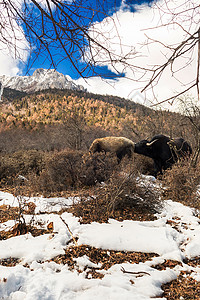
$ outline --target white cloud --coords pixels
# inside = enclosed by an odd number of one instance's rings
[[[155,65],[161,65],[171,56],[172,52],[168,47],[175,47],[188,36],[188,32],[192,33],[198,29],[200,20],[200,12],[199,1],[195,0],[190,1],[174,0],[167,1],[163,0],[154,3],[153,7],[145,6],[138,6],[138,11],[134,13],[127,11],[120,11],[112,16],[114,22],[110,22],[107,18],[100,23],[95,23],[90,29],[90,33],[113,52],[117,54],[126,53],[133,46],[137,54],[130,59],[130,63],[139,67],[149,68],[151,71]],[[196,77],[196,69],[197,49],[195,48],[194,52],[190,52],[177,60],[173,65],[173,77],[171,72],[170,65],[159,79],[159,83],[155,86],[154,93],[149,89],[141,98],[145,97],[154,103],[156,98],[161,101],[183,90]],[[146,82],[150,79],[151,73],[142,71],[138,72],[134,69],[125,68],[125,77],[130,79],[121,78],[114,82],[111,81],[107,84],[98,78],[92,78],[88,80],[88,90],[92,92],[118,95],[128,98],[136,94],[138,97],[138,92],[144,87]],[[106,52],[94,48],[95,57],[101,61],[107,60],[108,56]],[[115,67],[120,71],[124,70],[122,64],[118,63],[113,66],[109,64],[101,62],[100,65],[107,65],[110,70],[115,71]],[[104,36],[108,38],[107,44],[105,43]],[[164,44],[170,46],[164,48]],[[143,75],[142,80],[138,79]],[[101,31],[103,35],[99,35]]]
[[[143,5],[137,7],[137,12],[134,13],[129,11],[120,10],[112,16],[113,22],[110,22],[108,18],[94,24],[90,29],[90,33],[102,44],[110,49],[116,54],[127,54],[130,49],[135,49],[137,55],[129,57],[129,62],[140,67],[152,69],[155,64],[162,64],[170,54],[169,48],[163,47],[163,44],[173,46],[182,41],[187,35],[187,31],[193,32],[199,27],[200,19],[200,15],[199,0],[193,0],[189,1],[185,0],[161,0],[154,3],[153,7]],[[99,78],[92,78],[88,79],[87,89],[92,92],[96,93],[117,95],[122,97],[135,99],[143,104],[145,97],[148,101],[145,103],[156,102],[155,97],[160,101],[171,96],[180,91],[195,78],[196,72],[196,59],[197,49],[187,57],[181,58],[173,65],[174,70],[180,70],[172,78],[169,66],[156,86],[153,94],[151,90],[147,90],[142,96],[139,92],[150,77],[149,73],[145,74],[141,81],[138,80],[143,73],[129,68],[124,69],[123,65],[119,63],[113,65],[104,62],[108,60],[107,53],[94,48],[94,52],[100,65],[107,65],[110,70],[115,71],[115,68],[125,72],[125,76],[116,80],[103,81]],[[15,58],[15,50],[0,42],[0,65],[1,63],[0,75],[9,75],[13,76],[20,73],[19,60]],[[12,24],[13,32],[9,26],[5,26],[10,43],[16,41],[19,57],[26,61],[29,53],[28,44],[25,38],[22,28],[18,27],[13,19]],[[9,25],[7,12],[3,9],[3,4],[0,4],[0,17],[3,17]],[[23,0],[13,0],[19,8]],[[78,83],[85,85],[85,81],[79,78]],[[161,42],[149,42],[148,37],[153,39]],[[183,69],[184,63],[188,63],[187,67]],[[170,22],[171,26],[164,26]],[[195,5],[199,8],[194,9]],[[43,4],[43,0],[39,2]],[[191,15],[193,19],[191,23]],[[195,94],[196,90],[192,92]]]
[[[8,12],[5,6],[3,1],[0,5],[0,19],[1,23],[0,28],[1,32],[0,37],[0,64],[1,66],[0,71],[0,75],[8,75],[13,76],[20,73],[20,64],[22,61],[26,61],[29,53],[28,43],[27,42],[23,30],[16,22],[14,15],[9,11],[10,15],[8,15]],[[22,4],[22,0],[16,0],[12,2],[19,10]],[[9,3],[6,4],[9,6]]]
[[[0,70],[0,75],[14,76],[20,72],[20,70],[18,66],[18,61],[14,59],[11,56],[7,55],[3,55],[0,51],[0,63],[1,67]]]

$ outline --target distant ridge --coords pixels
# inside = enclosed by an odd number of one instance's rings
[[[85,91],[85,88],[83,86],[75,84],[72,79],[68,75],[64,75],[60,73],[54,69],[47,69],[39,68],[30,76],[15,76],[11,77],[3,75],[4,76],[0,76],[0,82],[2,86],[2,88],[6,87],[7,88],[13,89],[24,92],[29,93],[40,91],[48,89],[65,89],[78,90]]]

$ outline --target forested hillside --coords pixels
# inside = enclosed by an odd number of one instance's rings
[[[142,138],[151,137],[156,134],[161,133],[171,136],[182,136],[188,139],[191,135],[191,129],[184,117],[179,114],[158,110],[154,110],[128,100],[113,96],[107,96],[97,95],[79,91],[74,92],[69,90],[53,90],[26,95],[22,93],[15,93],[14,91],[5,89],[4,95],[2,98],[0,114],[0,139],[4,138],[9,145],[9,139],[13,141],[10,149],[3,143],[0,144],[0,150],[13,151],[12,146],[17,138],[18,148],[34,148],[46,150],[67,147],[74,149],[87,149],[94,138],[107,135],[122,135],[137,141]],[[48,138],[49,144],[45,149],[44,142],[39,146],[39,139],[44,140]],[[30,146],[27,140],[30,136]],[[55,139],[61,140],[56,144]],[[23,144],[23,140],[27,141]]]

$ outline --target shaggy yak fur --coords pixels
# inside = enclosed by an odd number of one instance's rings
[[[171,139],[167,136],[163,135],[158,135],[153,137],[150,141],[146,140],[143,140],[135,144],[135,150],[134,148],[135,153],[141,154],[148,157],[152,158],[154,162],[155,175],[159,174],[158,173],[162,174],[162,170],[165,170],[170,167],[181,158],[187,157],[191,155],[192,153],[192,149],[188,142],[186,141],[182,138],[177,138]]]
[[[135,145],[136,144],[129,139],[124,137],[117,137],[109,136],[111,137],[99,138],[95,139],[91,145],[89,151],[91,152],[89,153],[101,152],[101,151],[114,153],[117,155],[118,161],[122,161],[120,160],[126,155],[128,155],[128,157],[131,157],[134,152]]]

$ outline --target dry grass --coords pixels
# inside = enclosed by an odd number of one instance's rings
[[[187,300],[199,300],[200,298],[200,282],[195,280],[195,279],[190,276],[190,273],[185,272],[181,272],[177,279],[173,281],[162,286],[163,291],[164,289],[163,297],[168,300],[178,300],[182,299]]]
[[[182,160],[177,163],[170,169],[165,171],[162,182],[165,186],[164,195],[165,198],[171,199],[174,201],[178,201],[184,204],[195,208],[200,209],[200,204],[199,200],[200,194],[197,192],[200,181],[200,161],[195,168],[191,166],[191,162],[188,158],[188,160]]]
[[[59,152],[54,152],[45,162],[45,167],[42,171],[37,177],[34,172],[30,177],[30,183],[32,191],[36,191],[42,193],[47,193],[49,194],[64,191],[71,190],[75,190],[85,186],[93,186],[100,182],[105,181],[109,178],[114,170],[118,167],[116,158],[110,155],[101,154],[97,154],[92,156],[87,155],[81,151],[64,150]]]
[[[116,157],[110,154],[96,154],[91,156],[86,152],[75,150],[66,149],[61,151],[45,152],[34,150],[23,151],[7,154],[1,154],[0,159],[0,186],[2,189],[9,188],[13,191],[16,186],[21,185],[19,178],[19,175],[27,178],[26,182],[23,183],[24,187],[26,184],[30,193],[42,193],[50,195],[50,194],[75,189],[86,186],[92,186],[99,182],[108,180],[112,173],[118,166]]]
[[[100,263],[101,267],[97,268],[96,271],[101,270],[108,270],[112,266],[116,264],[121,264],[125,262],[136,263],[144,262],[158,256],[157,254],[153,253],[130,252],[126,251],[126,252],[121,251],[107,250],[100,249],[86,245],[81,245],[79,246],[71,246],[67,248],[64,255],[59,255],[52,260],[60,264],[68,264],[71,269],[77,268],[76,267],[75,257],[76,258],[86,255],[89,257],[90,261],[96,264]],[[101,273],[94,273],[90,275],[102,275]],[[93,279],[98,277],[92,276]],[[95,268],[92,268],[94,272]],[[103,278],[101,277],[99,276],[99,278]],[[78,271],[81,272],[81,270]]]
[[[114,218],[121,221],[125,219],[140,220],[155,220],[155,214],[161,208],[162,204],[159,197],[159,193],[150,186],[149,187],[140,185],[138,181],[138,174],[130,173],[126,173],[115,171],[107,181],[96,187],[95,191],[93,191],[93,196],[86,198],[82,198],[81,202],[73,206],[71,210],[73,214],[80,218],[82,223],[89,223],[94,221],[99,222],[107,222],[109,218]]]
[[[1,183],[5,182],[7,185],[11,185],[15,183],[15,178],[19,175],[21,175],[26,176],[32,172],[33,172],[37,175],[41,172],[44,167],[45,161],[48,154],[44,152],[35,150],[30,150],[26,151],[20,151],[12,153],[7,154],[3,154],[3,152],[0,156],[0,181]]]

